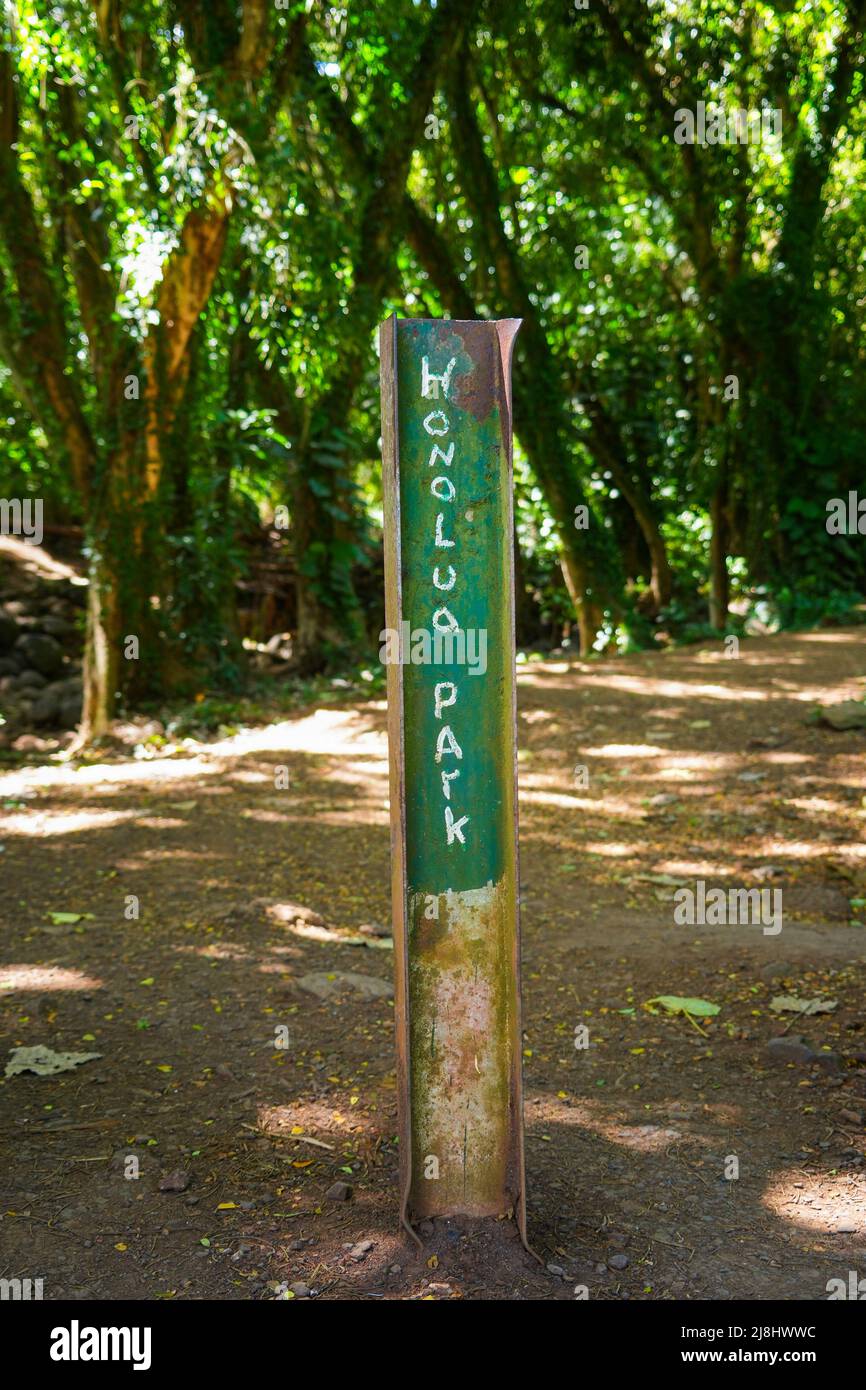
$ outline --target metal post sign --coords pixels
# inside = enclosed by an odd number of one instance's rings
[[[392,870],[403,1220],[460,1214],[487,1216],[514,1212],[524,1236],[524,1204],[516,793],[515,674],[510,361],[519,321],[398,320],[395,315],[380,327],[385,517],[386,623],[382,653],[388,672]]]

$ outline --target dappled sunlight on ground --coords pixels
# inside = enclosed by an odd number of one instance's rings
[[[526,1117],[531,1237],[547,1258],[585,1263],[584,1283],[608,1297],[607,1233],[618,1230],[631,1265],[615,1279],[634,1296],[707,1297],[723,1283],[731,1297],[815,1297],[849,1252],[845,1233],[824,1237],[866,1158],[864,1131],[833,1128],[842,1106],[866,1113],[866,1021],[863,1017],[866,871],[862,737],[810,724],[802,693],[835,678],[834,698],[849,698],[866,663],[862,632],[841,641],[811,649],[801,637],[759,640],[740,664],[703,653],[522,666],[518,673]],[[57,1082],[15,1077],[6,1136],[27,1155],[34,1219],[49,1223],[71,1192],[87,1223],[94,1200],[78,1169],[100,1171],[100,1222],[133,1251],[142,1288],[161,1288],[147,1258],[170,1200],[157,1186],[161,1171],[190,1167],[201,1207],[175,1207],[212,1239],[207,1275],[223,1296],[237,1296],[245,1241],[270,1250],[253,1267],[286,1276],[346,1263],[345,1246],[369,1231],[383,1260],[406,1262],[397,1231],[393,1003],[348,992],[321,1001],[299,982],[306,974],[391,976],[389,839],[385,704],[380,699],[356,708],[333,707],[218,737],[132,752],[119,746],[92,764],[55,761],[0,771],[2,868],[16,888],[6,899],[0,1005],[9,1046],[41,1044],[102,1054]],[[784,928],[775,939],[752,926],[674,926],[674,890],[700,879],[729,888],[757,884],[784,893]],[[151,1167],[132,1208],[108,1164],[133,1134]],[[714,1001],[721,1012],[698,1027],[643,1006],[671,992]],[[766,1041],[786,1029],[820,1050],[821,1068],[772,1065]],[[775,1013],[769,1003],[778,994],[834,999],[833,1011],[806,1018]],[[103,1252],[75,1249],[87,1288],[112,1295]],[[39,1167],[50,1133],[60,1152],[66,1126],[74,1164]],[[45,1259],[59,1282],[70,1233],[62,1228]],[[195,1281],[197,1234],[171,1257]],[[340,1177],[354,1187],[352,1203],[329,1205],[323,1194]],[[832,1171],[832,1203],[801,1209]],[[725,1157],[741,1155],[742,1182],[724,1181]],[[576,1025],[589,1028],[586,1051],[574,1048]],[[275,1049],[275,1027],[288,1028],[289,1048]],[[64,913],[89,914],[70,927],[53,924]],[[816,1264],[816,1236],[827,1243],[826,1266]],[[778,689],[780,671],[795,683],[789,694]],[[29,1210],[11,1189],[8,1209]],[[305,1250],[286,1249],[296,1231]]]
[[[192,756],[176,760],[154,758],[138,761],[124,759],[120,762],[73,765],[52,765],[37,767],[26,767],[19,770],[0,773],[0,796],[13,797],[33,788],[50,789],[80,788],[97,789],[205,778],[220,774],[223,766],[203,756]]]
[[[724,878],[732,874],[732,866],[728,864],[706,860],[693,859],[687,860],[662,857],[655,861],[654,868],[659,872],[672,875],[701,877]]]
[[[626,1122],[624,1111],[609,1104],[593,1101],[573,1101],[557,1105],[546,1097],[537,1104],[534,1097],[527,1111],[527,1123],[531,1135],[551,1120],[560,1125],[577,1127],[602,1137],[612,1144],[643,1153],[665,1153],[673,1144],[686,1138],[699,1145],[709,1141],[690,1133],[691,1125],[660,1125],[656,1123],[636,1124]]]
[[[95,830],[120,825],[137,817],[137,813],[132,810],[121,810],[109,811],[98,809],[90,809],[78,811],[59,811],[37,810],[24,813],[3,815],[2,831],[7,836],[41,837],[73,834],[84,830]],[[183,822],[173,822],[179,826]]]
[[[67,991],[85,991],[104,988],[104,981],[75,970],[56,967],[44,967],[27,963],[0,965],[0,991],[8,993],[26,991],[40,992]]]
[[[862,1176],[834,1173],[813,1174],[798,1168],[774,1173],[763,1195],[764,1205],[774,1214],[805,1231],[827,1234],[866,1234],[866,1182]]]

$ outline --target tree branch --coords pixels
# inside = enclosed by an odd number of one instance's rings
[[[0,52],[0,179],[4,192],[0,202],[0,229],[15,279],[21,314],[21,349],[16,355],[17,369],[26,373],[33,396],[39,395],[46,401],[70,460],[74,480],[83,498],[89,495],[94,454],[93,443],[73,376],[64,370],[68,357],[69,339],[57,290],[49,273],[33,203],[19,172],[15,150],[19,125],[16,79],[9,50]]]

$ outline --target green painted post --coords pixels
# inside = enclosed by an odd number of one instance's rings
[[[525,1240],[518,909],[514,609],[510,361],[519,321],[398,320],[395,315],[380,327],[385,517],[386,631],[382,654],[388,669],[392,866],[402,1193],[402,1220],[461,1214],[488,1216],[514,1212]]]

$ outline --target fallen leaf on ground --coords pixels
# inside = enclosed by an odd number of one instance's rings
[[[830,1012],[837,1008],[838,1001],[832,1000],[825,1000],[818,997],[807,1000],[799,999],[793,995],[775,996],[770,1003],[770,1009],[777,1012],[793,1012],[805,1014],[812,1014]]]
[[[19,1047],[11,1049],[11,1059],[6,1066],[5,1075],[9,1077],[29,1071],[41,1075],[49,1075],[70,1070],[91,1060],[99,1059],[103,1054],[70,1052],[59,1053],[44,1045],[36,1045],[29,1047]]]

